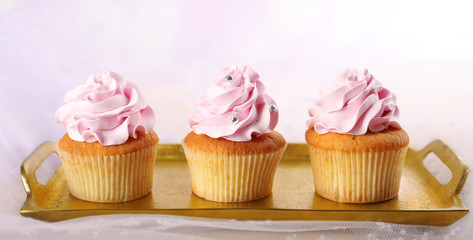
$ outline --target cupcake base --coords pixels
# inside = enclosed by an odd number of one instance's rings
[[[280,134],[275,132],[263,135],[261,139],[247,142],[240,142],[236,143],[223,139],[213,139],[204,135],[197,135],[191,132],[183,142],[183,146],[189,167],[191,178],[192,191],[198,196],[208,200],[220,202],[243,202],[255,200],[263,198],[271,194],[274,176],[278,165],[282,157],[286,147],[286,143]],[[211,146],[218,143],[219,147],[210,148],[205,146]],[[199,142],[201,144],[196,146],[195,142]],[[225,144],[229,144],[229,146],[224,147]],[[257,146],[261,144],[266,146]]]
[[[405,158],[407,151],[407,147],[397,150],[382,152],[346,152],[325,150],[315,148],[309,145],[314,180],[314,184],[316,192],[323,197],[337,202],[358,203],[366,203],[384,201],[396,197],[398,193]]]
[[[143,136],[139,136],[138,139],[130,139],[124,144],[113,146],[103,146],[98,143],[91,143],[79,142],[71,140],[67,134],[59,141],[58,147],[58,151],[66,177],[70,192],[75,197],[86,201],[99,202],[123,202],[133,200],[141,197],[147,194],[151,191],[153,180],[154,167],[157,151],[158,138],[154,131]]]
[[[313,173],[315,191],[321,196],[328,199],[339,202],[354,203],[367,203],[385,201],[393,198],[397,196],[399,189],[402,172],[407,151],[408,137],[406,133],[401,129],[391,129],[376,133],[369,133],[365,135],[356,136],[333,133],[329,133],[321,135],[316,133],[313,129],[309,129],[306,133]]]

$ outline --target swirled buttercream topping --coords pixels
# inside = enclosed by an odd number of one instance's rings
[[[277,106],[273,99],[265,93],[265,88],[259,79],[259,75],[250,67],[246,66],[241,69],[234,65],[221,70],[216,76],[213,85],[202,98],[189,122],[192,129],[196,134],[205,134],[213,138],[223,138],[233,141],[250,141],[253,135],[257,137],[263,134],[272,132],[278,121],[278,111]]]
[[[394,94],[386,88],[365,69],[360,69],[355,68],[345,70],[340,76],[338,87],[322,96],[316,100],[313,107],[309,109],[310,118],[307,122],[307,126],[314,129],[317,133],[322,134],[331,132],[355,135],[361,135],[369,132],[380,132],[389,127],[400,128],[399,119],[399,110],[396,104],[396,98]]]
[[[60,107],[57,111],[55,117],[56,122],[60,123],[65,127],[70,138],[76,141],[87,142],[93,142],[97,141],[101,144],[105,146],[122,144],[127,141],[129,137],[137,138],[139,133],[146,134],[153,129],[155,117],[153,112],[149,105],[147,105],[143,96],[137,86],[125,80],[119,75],[110,71],[89,76],[85,85],[81,85],[66,93],[65,100],[66,104]]]

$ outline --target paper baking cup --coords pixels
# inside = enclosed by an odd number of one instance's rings
[[[273,181],[276,170],[286,147],[284,147],[274,152],[264,154],[248,155],[234,155],[211,153],[190,149],[184,143],[183,145],[190,172],[192,191],[197,195],[208,200],[220,202],[242,202],[256,200],[268,196],[272,190]]]
[[[157,145],[135,152],[122,155],[97,156],[93,156],[74,154],[58,149],[62,164],[70,191],[73,196],[80,199],[95,202],[121,202],[133,200],[141,197],[147,194],[151,191],[153,179],[154,167],[157,151]]]
[[[360,203],[378,202],[394,198],[398,194],[402,172],[407,151],[407,147],[383,152],[348,152],[319,149],[309,145],[309,149],[313,173],[314,183],[315,189],[318,194],[325,198],[339,202]]]

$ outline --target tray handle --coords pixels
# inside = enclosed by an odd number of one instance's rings
[[[44,185],[40,184],[37,180],[36,175],[36,171],[47,158],[47,157],[53,153],[57,153],[57,144],[53,142],[45,142],[35,149],[22,163],[20,168],[21,172],[21,176],[24,187],[28,197],[32,197],[32,187],[33,189],[44,187]]]
[[[429,144],[417,153],[422,162],[429,153],[433,153],[449,168],[452,173],[452,177],[450,181],[444,185],[440,184],[437,180],[437,182],[440,186],[439,191],[443,192],[449,197],[460,194],[467,179],[469,170],[468,166],[459,156],[454,153],[452,149],[448,147],[445,143],[440,140],[435,140]]]

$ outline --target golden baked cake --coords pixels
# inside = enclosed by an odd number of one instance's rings
[[[316,192],[320,195],[328,199],[341,202],[364,203],[381,201],[393,198],[397,196],[405,158],[409,141],[407,133],[401,129],[390,129],[377,133],[369,133],[362,135],[355,136],[335,133],[319,134],[312,129],[306,130],[306,137],[309,147],[309,151],[312,161],[311,161]]]
[[[230,141],[223,138],[211,138],[204,134],[197,134],[190,132],[183,141],[185,152],[191,175],[192,190],[196,195],[201,196],[209,200],[224,202],[243,202],[262,198],[271,194],[274,175],[278,164],[283,155],[286,143],[282,135],[275,131],[256,137],[249,141],[239,142]]]

